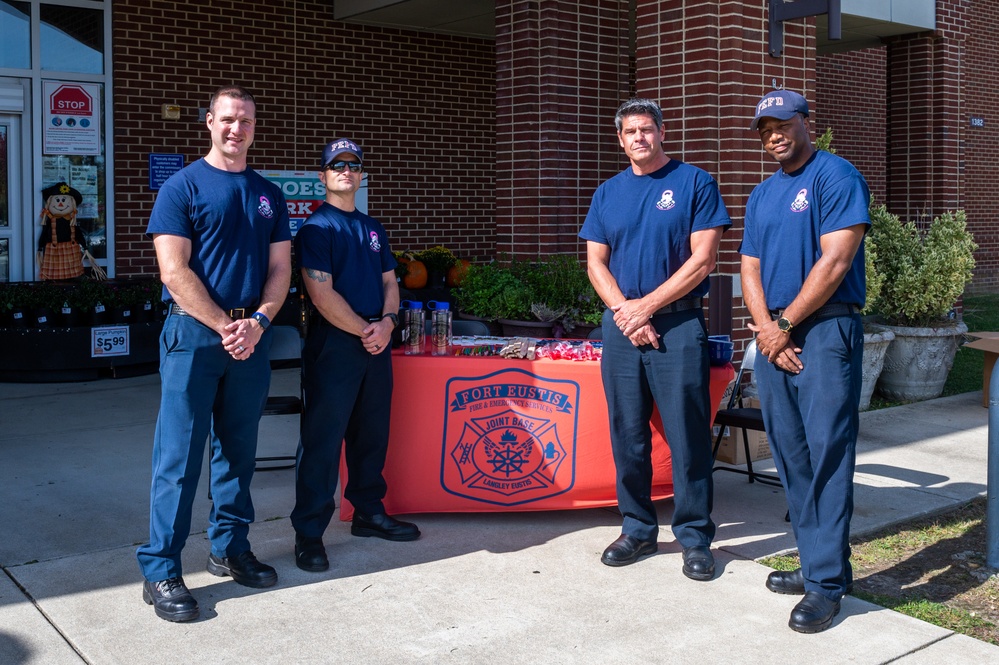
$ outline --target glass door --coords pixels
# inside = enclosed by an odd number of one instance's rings
[[[31,275],[22,277],[22,249],[21,244],[22,226],[21,175],[23,171],[21,163],[20,134],[20,116],[0,114],[0,282],[7,282],[12,280],[31,279]]]

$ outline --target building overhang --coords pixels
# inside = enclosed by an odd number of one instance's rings
[[[857,50],[878,46],[888,37],[936,30],[936,11],[935,0],[841,0],[841,21],[842,39],[831,41],[828,37],[828,15],[817,16],[817,53],[822,54]]]
[[[463,36],[491,40],[495,39],[495,0],[332,0],[334,19],[352,23]],[[887,37],[935,30],[936,0],[841,0],[842,16],[842,40],[828,39],[828,18],[824,14],[817,18],[817,50],[819,54],[862,49],[879,45]],[[768,0],[757,0],[763,4]]]

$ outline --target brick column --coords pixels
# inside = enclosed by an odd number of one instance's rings
[[[962,206],[963,146],[966,118],[963,110],[965,94],[964,77],[965,37],[967,33],[966,2],[948,2],[949,12],[938,12],[937,32],[902,37],[888,44],[888,128],[889,142],[887,198],[889,209],[906,219],[915,219],[925,214],[930,217]]]
[[[745,205],[751,190],[778,167],[762,150],[758,136],[749,130],[754,103],[775,85],[801,92],[814,106],[815,76],[815,32],[812,18],[784,24],[783,57],[776,59],[768,55],[767,3],[759,0],[637,0],[636,86],[638,95],[655,99],[662,105],[667,131],[664,145],[668,155],[708,170],[717,180],[734,225],[723,237],[717,272],[723,275],[738,275],[739,267],[738,247],[741,240]],[[741,307],[741,298],[736,298],[734,330],[744,328],[745,309]]]
[[[614,134],[613,115],[618,105],[629,96],[628,0],[593,0],[583,3],[554,0],[496,0],[496,251],[519,257],[533,257],[543,253],[585,253],[585,246],[576,238],[595,187],[622,167],[623,159]]]

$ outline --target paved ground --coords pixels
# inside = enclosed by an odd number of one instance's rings
[[[792,548],[781,490],[747,483],[743,475],[716,473],[717,578],[707,584],[690,581],[680,573],[681,557],[667,527],[660,536],[660,553],[632,566],[613,570],[599,563],[600,551],[619,534],[620,519],[613,509],[534,513],[414,516],[425,536],[411,544],[350,537],[347,525],[336,520],[326,536],[333,567],[324,574],[308,574],[294,567],[289,516],[293,500],[293,471],[258,473],[253,486],[258,518],[250,533],[256,555],[277,568],[281,579],[275,588],[255,591],[205,573],[208,500],[204,496],[185,555],[185,578],[202,607],[202,619],[185,625],[162,622],[142,600],[134,549],[147,535],[149,460],[159,389],[155,376],[75,384],[0,384],[0,628],[0,664],[215,662],[219,663],[615,663],[637,661],[660,663],[972,663],[999,662],[998,648],[848,597],[832,629],[817,635],[799,635],[785,626],[796,598],[769,593],[763,586],[768,570],[753,559]],[[988,411],[982,407],[980,392],[864,414],[858,464],[854,534],[959,504],[986,492]],[[262,455],[293,452],[297,435],[293,418],[266,418],[262,426]],[[274,392],[288,392],[298,372],[276,371]],[[672,503],[660,504],[661,521],[668,525]]]

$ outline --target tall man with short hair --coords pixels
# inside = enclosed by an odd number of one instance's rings
[[[160,339],[161,402],[154,439],[149,542],[138,548],[137,557],[144,577],[143,598],[162,619],[185,622],[197,618],[199,606],[182,579],[181,553],[190,531],[192,509],[203,460],[206,440],[211,435],[210,487],[213,501],[208,534],[212,546],[206,568],[214,575],[230,576],[239,584],[260,588],[276,584],[276,570],[258,561],[251,551],[247,533],[254,516],[249,486],[255,467],[258,424],[269,389],[270,378],[268,325],[285,299],[289,286],[291,237],[286,202],[280,190],[246,165],[256,126],[256,103],[250,92],[238,86],[226,86],[213,93],[206,118],[212,145],[207,155],[169,178],[158,194],[146,232],[153,240],[169,312]]]
[[[722,233],[731,223],[714,179],[703,170],[671,158],[662,151],[665,129],[660,107],[652,100],[634,99],[622,104],[614,117],[618,139],[631,165],[598,187],[579,236],[587,241],[588,273],[596,291],[609,309],[603,314],[603,350],[601,372],[608,405],[612,449],[616,466],[618,505],[624,519],[621,536],[603,551],[602,562],[610,566],[624,566],[657,551],[658,517],[651,499],[652,477],[650,420],[654,404],[659,408],[672,459],[674,490],[673,534],[683,549],[683,574],[694,580],[711,580],[715,565],[709,547],[716,530],[710,516],[712,505],[711,407],[709,392],[710,370],[702,298],[707,292]]]
[[[840,600],[851,584],[849,528],[853,507],[853,480],[858,429],[863,333],[859,312],[866,298],[863,241],[869,225],[869,190],[863,177],[848,161],[815,148],[811,142],[808,104],[804,97],[790,90],[775,90],[758,101],[751,129],[758,132],[764,149],[781,167],[753,190],[747,205],[741,264],[742,288],[760,353],[767,362],[758,362],[755,368],[763,417],[777,469],[786,490],[790,518],[799,549],[801,567],[795,571],[771,573],[765,585],[776,593],[805,595],[790,614],[789,628],[808,634],[828,629],[840,608]]]

